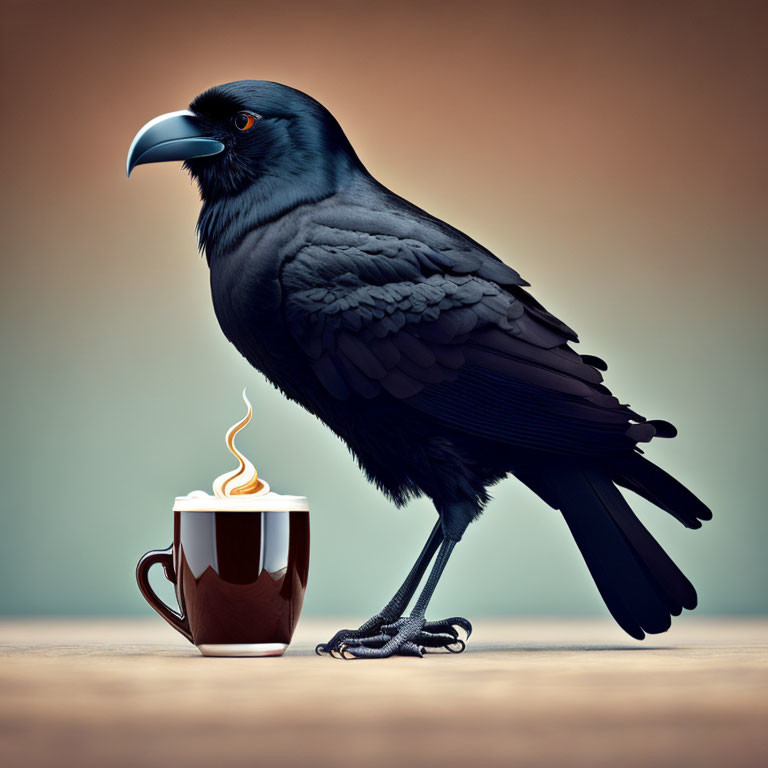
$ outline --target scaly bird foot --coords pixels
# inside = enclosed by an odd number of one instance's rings
[[[326,643],[318,644],[314,650],[318,655],[322,655],[338,653],[343,642],[355,640],[378,635],[382,627],[392,621],[391,617],[387,617],[377,614],[366,621],[357,629],[344,629],[340,630]]]
[[[384,658],[394,655],[421,656],[425,653],[439,649],[459,654],[466,648],[465,641],[459,637],[459,628],[465,632],[468,640],[472,630],[470,622],[460,617],[455,617],[438,621],[426,621],[423,617],[411,616],[401,618],[394,622],[381,625],[378,631],[365,634],[356,633],[354,637],[348,635],[339,641],[338,645],[331,647],[328,652],[335,657],[340,656],[346,659],[355,658]]]
[[[406,619],[400,618],[393,622],[377,615],[367,620],[359,629],[344,629],[339,631],[326,643],[317,645],[315,650],[318,655],[328,654],[339,658],[343,647],[351,645],[363,645],[367,647],[381,647],[399,632]],[[472,631],[472,624],[461,616],[437,621],[424,621],[421,631],[414,639],[415,648],[404,647],[398,652],[402,655],[423,655],[417,650],[422,647],[426,650],[441,648],[456,653],[463,651],[466,643]],[[460,628],[466,635],[463,641],[459,636]]]

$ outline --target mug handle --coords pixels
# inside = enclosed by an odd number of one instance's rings
[[[165,576],[171,583],[176,584],[176,576],[173,566],[172,545],[165,550],[149,551],[140,559],[137,565],[136,576],[139,588],[143,596],[152,608],[173,627],[192,643],[192,637],[187,618],[169,607],[157,596],[150,584],[148,576],[151,566],[157,563],[162,565]]]

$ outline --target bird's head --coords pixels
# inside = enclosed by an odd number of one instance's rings
[[[187,110],[162,115],[146,124],[134,138],[127,159],[127,171],[129,175],[135,166],[152,162],[182,160],[199,185],[204,201],[209,202],[236,196],[261,182],[262,192],[279,194],[289,185],[300,185],[308,189],[334,187],[351,169],[362,167],[346,137],[334,117],[320,103],[298,90],[272,82],[244,80],[213,87],[196,97]]]

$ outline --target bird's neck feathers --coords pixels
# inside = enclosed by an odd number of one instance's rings
[[[237,194],[216,198],[212,201],[204,200],[197,223],[198,243],[201,251],[205,251],[209,264],[217,255],[229,252],[250,232],[278,218],[299,205],[316,202],[334,193],[334,188],[325,184],[288,183],[275,177],[264,177]]]
[[[335,156],[316,155],[304,157],[298,156],[290,169],[283,167],[278,171],[267,170],[243,189],[229,194],[218,195],[208,199],[203,194],[203,203],[197,224],[198,242],[200,250],[205,252],[209,265],[213,259],[227,254],[250,232],[275,220],[301,205],[316,203],[335,194],[348,186],[359,176],[368,176],[367,172],[354,154],[341,153]]]

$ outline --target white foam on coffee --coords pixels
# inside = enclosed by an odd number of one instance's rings
[[[194,512],[246,512],[283,511],[309,511],[308,499],[303,496],[283,495],[270,490],[256,494],[220,498],[197,489],[185,496],[176,497],[174,505],[174,511]]]

